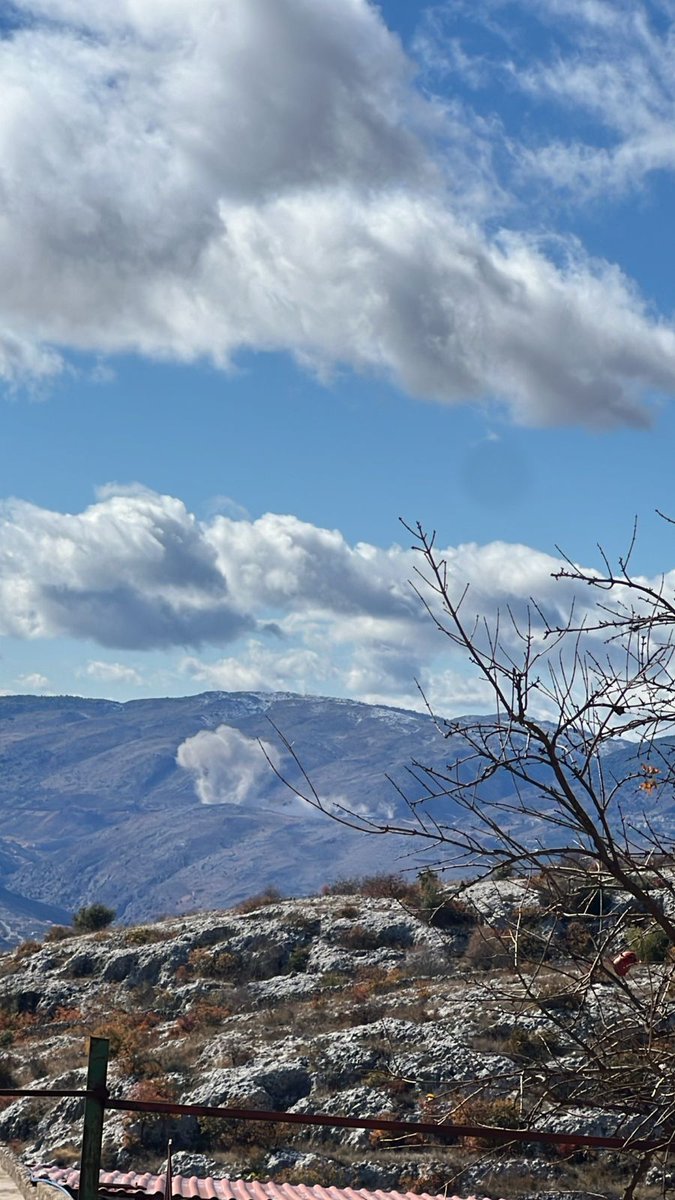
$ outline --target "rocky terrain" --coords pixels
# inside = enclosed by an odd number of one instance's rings
[[[475,886],[439,930],[404,900],[353,893],[283,901],[268,892],[233,910],[166,919],[154,924],[111,928],[81,936],[56,928],[45,943],[29,942],[0,957],[0,1083],[6,1087],[83,1087],[86,1033],[110,1038],[112,1094],[195,1103],[422,1120],[522,1126],[529,1086],[546,1063],[572,1079],[578,1066],[574,1040],[564,1035],[556,1008],[559,978],[546,970],[536,977],[537,996],[547,996],[550,1010],[537,1002],[507,962],[477,953],[476,934],[489,914],[492,931],[523,906],[526,882],[506,880]],[[470,1137],[445,1146],[423,1145],[374,1132],[109,1113],[104,1127],[104,1167],[154,1171],[162,1165],[169,1135],[175,1143],[174,1171],[375,1188],[517,1196],[571,1193],[618,1195],[626,1166],[615,1156],[528,1144],[492,1150]],[[29,1161],[72,1165],[78,1158],[83,1104],[78,1100],[3,1099],[0,1135]],[[536,1124],[562,1131],[606,1134],[627,1127],[620,1112],[562,1104],[541,1107]],[[577,1030],[621,1011],[623,994],[600,981],[585,988],[575,1017]],[[639,967],[644,987],[653,987],[661,967]]]

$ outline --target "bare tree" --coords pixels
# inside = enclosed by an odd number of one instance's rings
[[[675,771],[675,601],[665,579],[653,584],[630,572],[631,551],[613,567],[601,550],[600,570],[585,570],[563,555],[557,578],[577,594],[562,622],[536,596],[520,615],[510,608],[491,617],[472,612],[470,588],[456,588],[432,534],[406,525],[420,559],[412,585],[438,632],[472,666],[492,697],[492,714],[470,719],[434,719],[449,748],[443,771],[414,761],[405,784],[391,780],[405,802],[406,819],[381,825],[345,806],[326,807],[301,764],[301,752],[285,743],[300,775],[286,782],[310,804],[347,825],[374,834],[419,840],[434,848],[439,868],[454,882],[446,886],[437,906],[465,904],[475,917],[465,960],[471,970],[480,969],[502,1012],[509,1010],[519,1031],[512,1040],[523,1123],[554,1125],[564,1111],[615,1114],[613,1130],[633,1142],[646,1140],[668,1148],[675,1140],[675,1022],[672,948],[675,944],[675,856],[671,828]],[[510,912],[498,920],[490,916],[490,887],[497,898],[503,877],[512,876]],[[624,1195],[632,1197],[653,1151],[637,1153]],[[593,605],[578,600],[589,588]]]

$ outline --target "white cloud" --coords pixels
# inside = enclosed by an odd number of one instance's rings
[[[570,14],[581,32],[581,40],[553,63],[539,65],[519,74],[519,83],[535,95],[551,99],[574,112],[581,112],[596,123],[596,137],[552,142],[528,156],[528,164],[561,186],[594,194],[634,189],[653,171],[675,169],[675,75],[675,25],[669,12],[667,34],[655,31],[647,6],[636,4],[623,8],[615,21],[595,22],[593,10],[571,4],[572,14],[558,13],[556,5],[552,15],[569,20]]]
[[[45,675],[36,672],[20,675],[17,679],[17,683],[20,687],[20,691],[41,692],[50,687],[50,681]]]
[[[180,501],[138,490],[127,494],[109,495],[79,515],[54,513],[16,500],[0,505],[0,632],[10,636],[31,637],[63,635],[88,638],[105,647],[144,648],[229,640],[255,628],[255,622],[231,602],[226,578],[217,566],[215,555],[199,524]]]
[[[188,361],[205,356],[224,366],[241,347],[286,351],[323,374],[340,364],[390,377],[413,394],[450,403],[500,396],[519,422],[536,425],[575,422],[596,427],[645,422],[644,394],[675,391],[675,334],[649,314],[619,271],[589,260],[576,248],[563,267],[525,237],[489,236],[466,215],[493,216],[504,201],[490,158],[495,142],[489,126],[453,100],[433,103],[414,87],[413,66],[367,0],[147,0],[95,6],[85,0],[19,0],[26,24],[0,41],[0,183],[5,215],[0,228],[0,331],[0,372],[13,381],[21,371],[49,374],[59,369],[58,351],[133,352]]]
[[[61,374],[65,370],[65,365],[60,355],[47,345],[39,344],[27,337],[21,337],[11,329],[0,325],[0,380],[4,380],[11,390],[15,387],[28,385],[34,387],[46,382]],[[0,320],[11,320],[9,313],[0,315]]]
[[[269,513],[251,523],[217,516],[208,528],[208,541],[215,551],[219,569],[231,582],[232,594],[241,608],[265,606],[290,611],[318,610],[357,616],[367,612],[389,618],[409,618],[416,606],[405,581],[410,555],[398,545],[386,551],[361,542],[352,548],[339,531],[323,529],[290,515]]]
[[[235,500],[227,495],[217,494],[208,499],[202,507],[204,514],[210,517],[220,514],[224,515],[234,520],[244,519],[249,521],[251,518],[249,511]]]
[[[520,186],[531,191],[534,178],[577,200],[602,197],[605,204],[611,194],[639,188],[651,172],[675,169],[675,12],[669,0],[612,0],[521,0],[507,6],[502,0],[491,0],[472,11],[471,19],[486,25],[491,35],[492,55],[470,51],[458,34],[458,6],[440,5],[432,9],[418,47],[431,70],[457,73],[476,91],[498,82],[509,91],[524,92],[530,101],[555,105],[563,119],[563,133],[556,137],[547,136],[547,114],[543,110],[528,142],[515,124],[495,130],[521,174]],[[523,36],[518,9],[527,22],[540,21],[539,39]]]
[[[136,686],[140,686],[144,683],[141,674],[134,667],[116,662],[96,660],[90,660],[79,674],[94,679],[109,683]]]
[[[317,651],[299,647],[291,650],[273,649],[255,640],[247,642],[238,655],[210,662],[187,655],[180,664],[180,670],[210,690],[239,691],[287,691],[299,693],[316,692],[322,681],[329,679],[332,686],[338,684],[338,674]]]
[[[319,528],[290,515],[268,514],[254,521],[219,516],[201,523],[180,500],[135,488],[116,494],[103,488],[100,500],[80,514],[61,514],[15,500],[0,505],[0,634],[25,638],[71,636],[105,646],[146,648],[207,644],[220,645],[257,634],[248,664],[260,678],[269,667],[269,656],[259,639],[263,633],[274,639],[281,660],[300,639],[314,655],[324,652],[327,635],[337,648],[350,643],[392,645],[405,652],[406,637],[423,646],[433,634],[408,583],[418,562],[412,550],[397,544],[385,549],[362,542],[351,546],[339,531]],[[532,593],[553,611],[564,612],[571,597],[570,588],[549,579],[560,561],[526,547],[496,542],[483,546],[469,544],[444,550],[451,578],[472,581],[472,602],[477,610],[507,603],[521,609]],[[296,675],[311,668],[311,657],[289,658],[287,666]],[[224,679],[232,666],[226,660],[214,670]]]
[[[258,797],[257,787],[269,777],[269,765],[258,742],[226,724],[213,731],[202,731],[186,740],[179,746],[176,757],[177,763],[192,775],[197,796],[202,804],[243,804],[256,801]],[[275,750],[269,745],[265,744],[268,754],[273,755]]]
[[[481,705],[486,696],[429,618],[409,584],[421,559],[407,546],[350,545],[339,531],[322,529],[288,515],[268,514],[255,521],[218,516],[201,522],[177,499],[134,488],[119,494],[104,489],[98,502],[81,514],[60,514],[13,501],[0,508],[0,634],[22,638],[72,637],[106,647],[178,650],[174,677],[220,690],[277,690],[352,696],[372,702],[422,706],[414,681],[419,679],[434,706],[447,713]],[[531,596],[552,625],[564,624],[574,599],[576,621],[593,614],[594,593],[551,577],[564,564],[558,559],[521,544],[494,543],[438,547],[446,566],[450,591],[459,596],[469,583],[463,611],[469,624],[477,613],[489,620],[503,612],[502,635],[517,653],[519,641],[509,619],[525,622]],[[80,674],[121,687],[135,688],[144,682],[138,666],[92,656]],[[185,654],[185,647],[218,647],[230,646],[226,656],[212,657],[214,650]],[[37,674],[21,681],[35,690],[49,685]],[[675,573],[665,575],[665,587],[672,587]],[[538,615],[534,614],[533,635],[538,636]]]

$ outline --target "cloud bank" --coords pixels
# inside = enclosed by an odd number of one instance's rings
[[[129,352],[187,362],[205,358],[225,368],[240,349],[285,351],[322,375],[342,366],[387,377],[413,395],[451,404],[498,397],[521,424],[640,425],[647,420],[646,396],[675,391],[675,335],[670,325],[654,317],[618,268],[590,260],[578,246],[558,241],[554,258],[545,244],[523,234],[485,231],[504,198],[490,168],[490,135],[451,97],[436,101],[416,87],[413,64],[368,0],[122,0],[114,5],[93,5],[84,0],[17,0],[15,25],[0,41],[0,190],[3,218],[0,224],[0,374],[9,383],[58,374],[71,350],[110,354]]]
[[[62,514],[12,500],[0,506],[0,635],[22,639],[77,638],[88,646],[86,662],[76,676],[134,690],[144,683],[139,651],[171,651],[160,685],[166,686],[168,670],[181,681],[221,690],[280,690],[343,695],[380,703],[421,705],[414,681],[420,679],[433,702],[466,710],[487,700],[484,687],[467,678],[446,639],[438,633],[409,584],[420,559],[407,545],[350,544],[339,530],[322,529],[290,515],[267,514],[256,520],[216,516],[200,522],[179,499],[135,487],[118,493],[104,488],[98,501],[80,514]],[[551,623],[564,622],[574,598],[577,620],[591,612],[592,592],[552,578],[561,561],[527,546],[495,542],[444,547],[449,583],[458,596],[468,582],[471,588],[464,608],[489,618],[508,609],[517,620],[525,618],[532,595]],[[135,651],[134,663],[90,656],[92,646]]]
[[[200,522],[179,499],[136,487],[120,494],[107,494],[80,514],[62,514],[20,501],[6,501],[0,507],[0,635],[24,638],[69,636],[111,647],[149,649],[170,646],[223,645],[254,633],[277,641],[330,617],[335,639],[348,641],[358,634],[395,638],[399,632],[426,624],[408,581],[417,563],[412,552],[399,544],[384,549],[364,542],[351,546],[338,530],[322,529],[291,515],[267,514],[254,521],[221,516]],[[471,544],[444,550],[451,576],[473,580],[476,605],[526,599],[532,591],[565,600],[565,591],[549,581],[558,560],[525,547],[496,542],[483,546]]]

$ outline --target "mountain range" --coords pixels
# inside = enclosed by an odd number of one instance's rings
[[[375,837],[342,826],[295,797],[276,776],[257,742],[261,738],[273,762],[302,782],[279,734],[290,743],[327,806],[341,803],[382,821],[412,819],[392,779],[406,790],[412,759],[441,769],[453,755],[453,742],[444,740],[429,715],[344,700],[275,693],[208,693],[190,697],[120,702],[72,697],[0,696],[0,949],[42,932],[51,923],[68,923],[75,908],[97,901],[111,906],[124,923],[226,907],[271,885],[288,895],[315,894],[324,883],[346,876],[413,868],[423,862],[423,849],[410,840]],[[615,754],[629,756],[635,749],[621,743]],[[491,789],[508,787],[508,779],[491,781]],[[673,804],[669,801],[659,818],[668,819]]]

